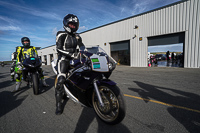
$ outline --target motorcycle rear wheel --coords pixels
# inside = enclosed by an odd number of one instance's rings
[[[34,95],[38,95],[39,93],[39,81],[37,73],[33,73],[32,76],[33,87],[33,91]]]
[[[92,100],[93,107],[95,111],[95,112],[100,119],[104,122],[108,124],[113,125],[120,123],[124,118],[126,113],[126,108],[122,92],[120,90],[117,86],[111,86],[106,84],[104,85],[98,86],[102,100],[104,104],[104,107],[101,107],[95,92],[93,93]]]

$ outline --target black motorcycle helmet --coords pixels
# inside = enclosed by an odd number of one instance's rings
[[[72,14],[69,14],[65,16],[63,20],[63,25],[65,26],[63,26],[66,31],[71,34],[73,34],[78,30],[79,26],[79,20],[77,16]]]
[[[30,43],[30,39],[27,37],[23,37],[22,39],[21,37],[21,42],[23,45],[23,46],[27,48],[30,47]],[[29,43],[25,43],[23,42],[28,41]]]

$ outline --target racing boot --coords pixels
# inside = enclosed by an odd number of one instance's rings
[[[45,79],[42,79],[42,83],[44,87],[48,87],[49,86],[46,82]]]
[[[63,103],[59,102],[57,103],[56,104],[56,110],[55,114],[57,115],[61,115],[63,113],[62,104]]]
[[[19,91],[20,90],[20,86],[22,82],[16,82],[16,88],[12,91],[13,93]]]
[[[62,102],[63,94],[62,85],[58,84],[57,84],[55,92],[56,102],[56,110],[55,114],[57,115],[61,115],[63,112]]]

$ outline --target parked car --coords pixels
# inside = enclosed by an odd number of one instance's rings
[[[156,53],[155,58],[157,61],[162,60],[166,60],[167,58],[165,54],[157,54]]]

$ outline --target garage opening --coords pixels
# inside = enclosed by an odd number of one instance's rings
[[[111,53],[112,58],[113,58],[117,61],[118,65],[130,65],[130,41],[121,41],[123,42],[118,42],[110,43],[110,47]]]
[[[43,60],[45,66],[46,64],[47,66],[47,55],[44,55],[44,62]]]
[[[148,40],[148,57],[147,59],[149,68],[150,67],[183,67],[184,65],[184,47],[185,33],[183,32],[181,33],[171,34],[159,36],[153,37],[149,37]]]
[[[50,61],[51,63],[54,59],[53,54],[50,54]]]

